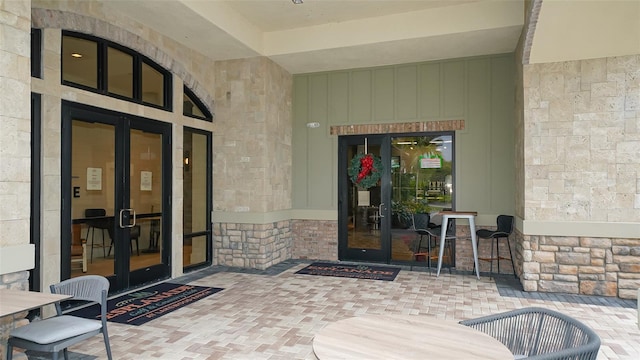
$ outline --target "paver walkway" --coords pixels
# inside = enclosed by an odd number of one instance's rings
[[[504,282],[498,287],[495,281],[485,276],[478,280],[472,275],[444,273],[439,277],[424,271],[402,270],[394,282],[293,274],[307,264],[297,261],[289,261],[264,271],[240,270],[221,267],[213,267],[172,280],[196,285],[221,287],[225,290],[138,327],[113,323],[108,324],[114,359],[170,359],[174,360],[207,359],[315,359],[312,348],[313,335],[332,322],[343,318],[368,314],[406,314],[460,320],[530,306],[539,306],[557,310],[580,320],[595,330],[601,338],[602,344],[598,359],[640,359],[640,331],[637,325],[637,312],[636,301],[571,295],[524,293]],[[104,346],[100,337],[95,338],[71,348],[75,359],[106,359]]]

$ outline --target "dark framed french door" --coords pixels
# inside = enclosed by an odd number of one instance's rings
[[[383,164],[388,164],[390,160],[389,145],[388,147],[389,137],[382,135],[369,135],[365,136],[343,136],[339,138],[339,169],[338,173],[339,179],[338,223],[339,229],[339,260],[369,261],[374,262],[388,262],[390,258],[390,214],[389,210],[390,188],[390,178],[387,165],[382,173],[379,182],[370,188],[365,189],[352,183],[348,175],[348,169],[353,159],[360,154],[371,154],[381,158]]]
[[[426,255],[424,250],[430,248],[429,243],[413,230],[413,214],[428,211],[435,227],[441,217],[437,214],[442,210],[452,209],[454,203],[454,144],[455,134],[451,132],[420,133],[339,136],[338,183],[338,217],[339,259],[343,260],[410,264],[418,266],[430,266],[436,252]],[[348,174],[348,169],[354,166],[352,161],[363,154],[372,154],[381,159],[381,176],[376,185],[366,188],[352,182]],[[446,266],[454,266],[455,259],[453,250],[445,261]]]
[[[75,103],[62,101],[62,160],[61,273],[63,279],[86,274],[97,274],[105,276],[111,281],[111,292],[117,292],[146,283],[170,277],[171,245],[170,240],[171,206],[171,124]]]

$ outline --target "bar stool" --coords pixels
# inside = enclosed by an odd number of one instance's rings
[[[479,229],[476,233],[478,238],[483,239],[489,239],[492,241],[491,248],[491,255],[487,258],[478,258],[478,260],[486,261],[490,262],[490,274],[493,275],[493,261],[497,261],[498,274],[500,274],[500,260],[511,260],[514,277],[517,277],[513,263],[513,258],[510,246],[509,237],[513,231],[514,223],[514,217],[507,215],[499,215],[497,218],[497,229],[494,231],[486,229]],[[506,239],[510,257],[508,258],[500,256],[499,247],[499,239],[503,238]],[[494,242],[495,244],[495,256],[494,253]]]
[[[103,256],[105,255],[104,251],[106,247],[105,240],[105,230],[109,236],[109,229],[111,222],[106,217],[106,209],[90,208],[92,209],[85,209],[85,218],[97,218],[95,219],[87,219],[86,223],[88,227],[87,230],[86,237],[87,243],[89,240],[89,233],[91,233],[91,243],[90,262],[92,262],[93,256],[93,250],[96,246],[95,239],[95,229],[101,230],[102,234],[102,245],[97,245],[97,247],[101,247],[103,250]]]

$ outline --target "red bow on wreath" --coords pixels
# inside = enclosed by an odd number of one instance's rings
[[[366,155],[360,159],[361,166],[361,170],[357,178],[356,184],[360,182],[363,179],[372,171],[373,167],[374,161],[371,155],[369,154]]]

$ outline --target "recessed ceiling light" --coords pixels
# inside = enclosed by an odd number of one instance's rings
[[[83,56],[82,54],[78,53],[73,53],[70,55],[74,58],[82,58]]]

